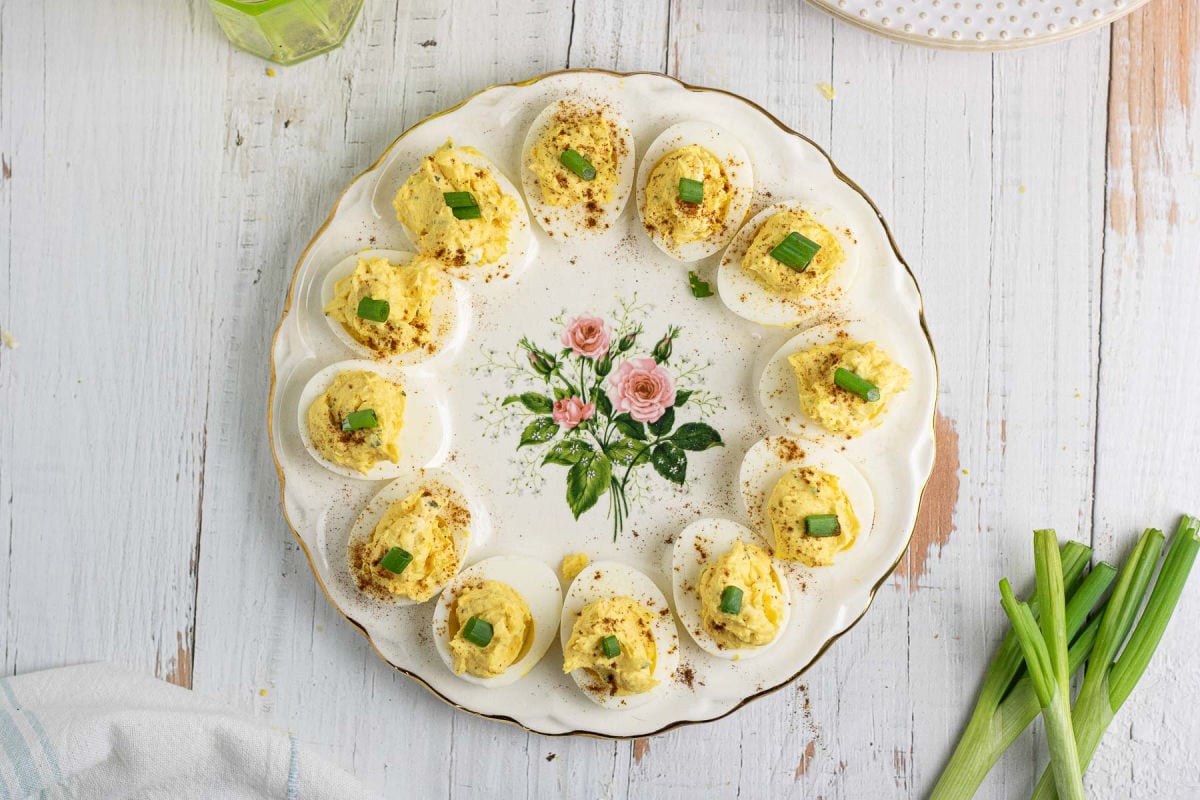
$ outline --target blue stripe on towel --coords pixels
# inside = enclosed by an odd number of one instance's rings
[[[24,736],[19,729],[14,718],[4,709],[0,707],[0,743],[15,773],[23,796],[29,795],[42,788],[32,756]]]
[[[286,795],[287,800],[297,800],[298,796],[298,788],[299,754],[298,742],[295,736],[289,736],[290,744],[290,758],[287,778]]]
[[[52,746],[40,720],[31,710],[19,704],[11,687],[6,679],[0,679],[0,689],[13,707],[21,710],[22,714],[37,737],[43,753],[53,776],[58,781],[62,781],[62,775],[56,752]]]

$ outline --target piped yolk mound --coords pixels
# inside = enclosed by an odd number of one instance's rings
[[[367,370],[354,370],[339,373],[325,392],[314,400],[307,412],[308,431],[315,449],[328,461],[365,474],[380,461],[398,462],[400,457],[399,439],[403,424],[406,396],[403,387]],[[378,423],[376,427],[343,431],[343,423],[351,413],[367,409],[373,410]]]
[[[648,231],[660,233],[669,243],[677,246],[721,235],[726,231],[728,211],[733,195],[731,183],[722,163],[712,152],[698,145],[687,145],[665,154],[653,168],[648,179],[645,194],[644,223]],[[681,177],[704,182],[702,203],[688,203],[680,200],[678,187]]]
[[[394,265],[384,258],[360,258],[353,272],[336,283],[333,298],[324,309],[325,313],[340,324],[354,339],[382,356],[400,355],[420,348],[432,352],[436,349],[436,333],[432,328],[431,312],[433,299],[443,278],[439,262],[425,256],[418,256],[405,265]],[[390,315],[382,322],[358,317],[359,302],[366,298],[388,301]]]
[[[534,633],[534,623],[529,607],[521,595],[509,585],[499,581],[487,580],[461,591],[454,605],[452,621],[452,636],[449,643],[455,673],[460,674],[467,673],[480,678],[492,678],[504,673],[527,650]],[[462,629],[473,616],[493,625],[493,637],[486,646],[481,647],[463,637]]]
[[[420,165],[399,190],[393,202],[397,218],[410,232],[422,253],[450,266],[494,263],[508,252],[511,227],[518,210],[517,200],[504,193],[481,155],[472,148],[456,148],[450,139],[442,147],[422,159]],[[481,210],[479,219],[458,219],[445,201],[444,193],[470,192]]]
[[[448,488],[436,483],[430,483],[389,506],[365,543],[350,543],[351,566],[360,589],[379,597],[400,597],[422,602],[429,599],[457,573],[460,565],[459,541],[465,541],[469,531],[470,513]],[[386,569],[379,563],[393,547],[400,547],[414,557],[398,575]]]
[[[777,636],[782,618],[784,601],[779,580],[772,566],[770,553],[755,544],[745,544],[739,538],[729,551],[705,567],[701,574],[697,590],[702,604],[701,619],[705,630],[721,648],[741,649],[769,644]],[[728,585],[742,589],[743,595],[740,610],[735,615],[721,611],[722,595]]]
[[[654,615],[643,605],[629,596],[603,597],[586,606],[575,623],[565,649],[563,671],[568,673],[581,668],[589,671],[612,695],[620,696],[644,693],[660,683],[653,676],[657,655],[653,633]],[[604,655],[603,640],[609,636],[616,636],[620,646],[620,654],[611,658]]]
[[[618,181],[618,162],[625,154],[626,145],[617,134],[615,127],[601,111],[565,105],[551,120],[549,125],[530,149],[528,166],[537,178],[544,202],[548,205],[563,207],[584,204],[599,206],[612,202]],[[596,169],[593,180],[586,180],[562,164],[559,157],[567,149],[576,151]]]
[[[785,474],[775,486],[768,501],[768,514],[775,537],[775,555],[781,559],[800,562],[810,566],[824,566],[832,564],[836,554],[852,546],[860,532],[860,523],[837,476],[811,467],[796,467]],[[838,519],[840,530],[837,535],[822,537],[807,536],[805,519],[809,516],[835,514]]]
[[[873,342],[859,342],[849,338],[812,347],[808,350],[790,355],[788,361],[796,376],[800,407],[804,414],[831,432],[857,436],[880,424],[894,397],[908,388],[911,380],[908,370],[897,364]],[[881,395],[877,401],[868,401],[836,385],[834,376],[837,368],[843,368],[874,384]]]
[[[750,275],[762,286],[772,292],[788,299],[803,299],[827,285],[839,266],[845,261],[845,254],[836,236],[804,210],[783,210],[769,217],[759,228],[742,260],[742,269]],[[820,245],[820,249],[803,271],[790,268],[769,254],[793,231]]]

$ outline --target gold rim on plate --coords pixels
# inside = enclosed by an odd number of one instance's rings
[[[273,438],[273,404],[277,388],[274,356],[279,333],[291,310],[296,280],[309,252],[333,221],[348,190],[364,175],[377,167],[406,136],[426,122],[458,110],[477,97],[497,88],[518,88],[532,85],[548,78],[571,74],[601,74],[619,78],[647,75],[668,79],[687,91],[719,94],[739,100],[768,119],[786,133],[799,138],[815,148],[829,163],[836,177],[855,191],[866,201],[883,227],[893,252],[912,280],[919,299],[919,323],[934,362],[935,388],[939,381],[939,370],[936,351],[926,321],[923,297],[911,268],[901,254],[890,228],[872,199],[839,169],[825,150],[804,135],[790,128],[755,102],[725,90],[690,85],[671,76],[649,71],[623,72],[594,68],[554,70],[523,81],[494,84],[473,93],[457,104],[424,118],[400,134],[370,166],[352,180],[335,202],[331,212],[305,248],[297,262],[279,321],[273,334],[270,355],[270,383],[267,412],[267,429],[273,458],[280,485],[281,508],[289,529],[303,551],[319,587],[332,607],[364,636],[378,657],[431,692],[434,696],[456,709],[474,716],[509,723],[529,732],[545,736],[581,736],[611,740],[626,740],[659,735],[678,728],[720,720],[755,700],[770,694],[793,682],[819,660],[833,643],[856,626],[869,609],[879,588],[893,573],[905,555],[915,530],[916,518],[898,558],[873,586],[864,609],[850,624],[824,642],[812,659],[791,676],[772,686],[745,697],[725,712],[706,719],[676,721],[651,732],[634,735],[610,735],[581,730],[553,733],[535,730],[508,716],[479,713],[449,699],[414,672],[395,665],[382,654],[364,627],[345,613],[330,595],[314,563],[309,547],[299,534],[287,513],[286,502],[286,481]],[[937,410],[937,392],[929,427],[934,434]],[[921,490],[922,501],[932,473],[932,465]],[[933,449],[936,458],[936,436],[933,435]]]

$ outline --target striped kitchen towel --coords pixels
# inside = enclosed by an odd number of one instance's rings
[[[32,798],[143,799],[229,798],[233,800],[327,800],[372,797],[353,777],[320,760],[303,754],[297,740],[185,689],[111,665],[95,664],[48,670],[0,679],[0,800]]]

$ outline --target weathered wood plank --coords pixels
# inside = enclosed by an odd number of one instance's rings
[[[995,586],[1005,574],[1025,580],[1032,575],[1031,530],[1037,527],[1056,527],[1061,535],[1088,539],[1094,435],[1096,356],[1099,332],[1099,225],[1104,203],[1102,157],[1104,142],[1108,36],[1098,31],[1057,46],[994,56],[991,195],[987,236],[991,241],[985,292],[964,303],[954,272],[973,268],[972,263],[946,264],[937,272],[949,318],[938,344],[951,346],[959,330],[986,342],[983,362],[964,361],[942,379],[944,398],[971,376],[972,392],[945,406],[958,422],[963,473],[956,535],[930,574],[932,584],[944,582],[937,605],[911,605],[910,624],[940,633],[945,649],[909,654],[917,708],[928,702],[940,712],[918,725],[914,750],[922,757],[915,766],[918,783],[930,786],[958,735],[987,662],[1005,626]],[[984,796],[1007,797],[1028,792],[1042,743],[1029,735],[1016,745],[985,784]]]
[[[215,60],[220,44],[192,33],[195,14],[180,6],[173,14],[141,14],[131,2],[124,8],[7,2],[0,11],[0,69],[3,245],[0,249],[0,325],[22,342],[19,350],[0,350],[0,538],[0,595],[5,605],[0,635],[4,674],[97,659],[127,663],[187,685],[189,679],[199,509],[204,480],[210,317],[218,275],[204,248],[217,182],[211,166],[220,158],[221,86],[205,80],[204,66]]]
[[[1097,446],[1095,529],[1099,552],[1112,560],[1124,557],[1133,538],[1146,526],[1161,527],[1170,535],[1180,513],[1200,513],[1195,464],[1200,445],[1200,430],[1195,421],[1195,399],[1200,396],[1200,376],[1194,368],[1200,329],[1194,305],[1200,293],[1200,73],[1200,8],[1187,0],[1158,0],[1113,26],[1108,138],[1108,208],[1103,271],[1104,296],[1099,379],[1099,436]],[[1194,574],[1153,662],[1102,743],[1089,774],[1089,790],[1096,796],[1116,796],[1135,785],[1139,796],[1184,798],[1200,795],[1200,776],[1195,767],[1196,742],[1200,737],[1200,718],[1189,712],[1200,649],[1193,623],[1200,611],[1200,580]]]
[[[574,0],[568,66],[575,68],[600,68],[626,72],[641,71],[667,72],[667,40],[670,23],[670,0],[633,3],[616,3],[605,0]]]

